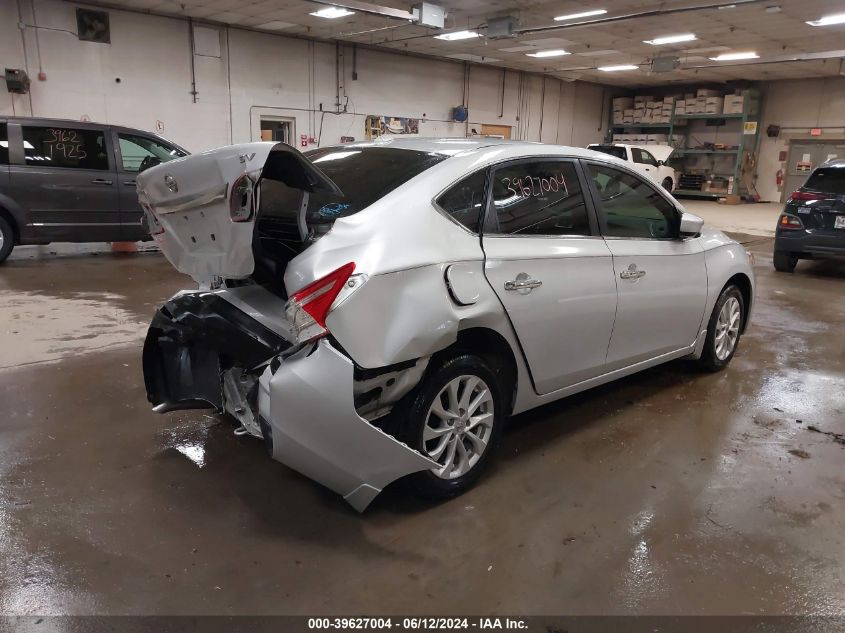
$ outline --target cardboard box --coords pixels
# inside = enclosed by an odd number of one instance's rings
[[[612,100],[613,109],[616,110],[622,111],[633,108],[634,102],[633,97],[617,97]]]
[[[733,95],[727,95],[724,100],[724,114],[741,114],[744,109],[745,99],[743,96]]]
[[[723,95],[722,91],[714,89],[699,88],[697,91],[696,96],[700,98],[701,97],[720,97]]]

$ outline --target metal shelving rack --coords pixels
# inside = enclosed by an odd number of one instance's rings
[[[733,183],[727,194],[719,192],[712,192],[690,189],[674,189],[674,195],[715,199],[729,194],[740,195],[744,192],[742,185],[742,165],[746,152],[755,153],[760,133],[759,126],[760,98],[758,92],[754,91],[748,94],[744,102],[744,109],[742,113],[721,114],[692,114],[676,115],[674,111],[668,123],[612,124],[612,111],[609,126],[609,138],[615,133],[621,133],[660,129],[667,130],[670,141],[674,134],[683,133],[686,139],[685,145],[689,145],[690,126],[686,124],[690,121],[700,120],[713,121],[716,126],[724,126],[728,120],[740,120],[740,127],[738,133],[739,138],[736,149],[707,150],[709,149],[677,148],[671,158],[676,161],[681,160],[688,156],[734,156],[732,167],[728,173],[718,175],[733,178]],[[754,134],[746,134],[747,123],[756,123]]]

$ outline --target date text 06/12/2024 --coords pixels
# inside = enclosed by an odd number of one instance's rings
[[[344,618],[308,618],[308,630],[389,630],[395,628],[399,630],[418,631],[449,630],[523,630],[527,629],[527,624],[524,620],[516,618],[482,617],[476,618],[416,617],[393,618],[387,617],[356,617]]]

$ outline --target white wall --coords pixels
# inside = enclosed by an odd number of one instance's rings
[[[808,139],[835,141],[845,139],[845,77],[829,77],[831,78],[768,82],[763,87],[763,104],[761,136],[756,185],[762,199],[769,201],[779,201],[781,196],[776,183],[777,170],[783,169],[786,174],[787,166],[779,161],[779,152],[788,150],[789,140]],[[771,124],[779,125],[783,128],[778,138],[767,138],[765,129]],[[811,137],[809,131],[813,128],[822,128],[822,137]]]
[[[370,114],[422,118],[420,133],[427,136],[462,136],[483,123],[513,126],[513,137],[582,146],[603,138],[606,121],[602,87],[507,71],[502,102],[502,70],[358,48],[357,57],[358,81],[352,81],[352,47],[343,46],[341,103],[347,105],[347,113],[335,114],[336,76],[335,45],[244,30],[212,27],[211,42],[198,40],[194,56],[197,102],[192,101],[190,32],[188,21],[110,9],[111,45],[80,42],[75,35],[75,5],[57,0],[21,0],[22,15],[19,19],[17,2],[0,1],[0,66],[26,69],[32,80],[30,95],[12,95],[0,89],[0,113],[94,120],[153,130],[160,121],[163,135],[193,151],[260,138],[260,117],[266,115],[294,118],[297,138],[302,134],[321,139],[321,144],[337,143],[342,134],[364,139],[364,118]],[[463,102],[465,72],[469,72],[469,125],[449,121],[451,108]],[[22,38],[18,23],[22,19],[28,25]],[[39,68],[46,73],[46,81],[37,80]]]

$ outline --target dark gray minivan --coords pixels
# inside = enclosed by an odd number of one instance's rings
[[[186,150],[150,132],[110,125],[64,120],[0,117],[0,262],[5,261],[15,244],[45,244],[51,242],[133,241],[150,238],[139,222],[143,213],[137,198],[135,180],[137,173],[148,167],[186,155]]]

